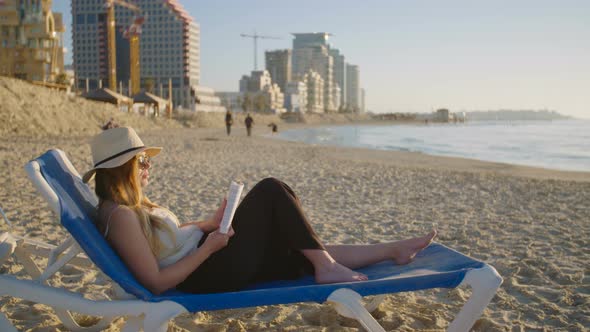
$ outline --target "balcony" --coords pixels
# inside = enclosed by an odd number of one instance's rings
[[[49,52],[44,51],[40,50],[36,50],[38,51],[33,51],[34,53],[34,60],[43,62],[50,63],[51,60]]]

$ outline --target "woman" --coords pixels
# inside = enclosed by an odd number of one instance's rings
[[[274,178],[264,179],[254,186],[237,208],[233,221],[233,227],[227,235],[218,231],[226,203],[225,199],[210,220],[180,224],[172,212],[150,201],[143,193],[142,188],[148,185],[152,159],[162,148],[145,146],[132,128],[120,127],[103,131],[90,142],[95,167],[83,176],[85,183],[95,177],[96,193],[99,198],[97,225],[109,242],[140,282],[156,295],[173,288],[186,292],[204,293],[240,290],[253,282],[297,278],[306,273],[314,274],[317,283],[330,283],[368,280],[366,276],[352,270],[381,261],[391,259],[400,265],[410,262],[417,253],[428,245],[436,235],[435,231],[422,237],[402,241],[368,245],[323,245],[304,215],[298,198],[289,186]]]

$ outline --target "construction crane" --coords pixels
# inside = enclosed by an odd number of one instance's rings
[[[115,15],[114,4],[119,5],[135,12],[132,24],[123,32],[124,37],[129,39],[130,65],[130,86],[131,96],[140,92],[140,73],[139,40],[142,30],[141,26],[145,21],[145,17],[138,6],[121,0],[106,0],[107,14],[107,28],[108,50],[109,78],[109,89],[116,91],[116,53],[115,30]]]
[[[270,36],[258,35],[255,31],[254,34],[240,34],[241,37],[251,38],[253,39],[254,47],[254,69],[257,70],[257,42],[259,38],[262,39],[282,39],[282,38]]]

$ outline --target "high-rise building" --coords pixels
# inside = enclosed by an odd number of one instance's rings
[[[364,88],[361,88],[360,91],[361,98],[360,99],[360,112],[362,113],[366,113],[366,103],[365,105],[366,92]]]
[[[324,83],[323,91],[324,95],[322,99],[324,107],[324,111],[329,112],[336,111],[334,96],[334,73],[333,71],[334,61],[333,57],[329,54],[330,46],[328,43],[329,33],[319,32],[321,33],[293,33],[294,37],[293,44],[293,78],[300,81],[305,74],[312,70],[320,75]]]
[[[320,75],[324,84],[323,90],[324,95],[322,98],[323,101],[324,111],[330,112],[336,110],[333,98],[333,89],[334,85],[333,76],[333,59],[328,53],[328,48],[323,45],[318,45],[294,49],[293,52],[293,62],[298,64],[293,70],[293,76],[295,80],[302,80],[305,75],[311,70]]]
[[[359,68],[357,65],[347,64],[346,69],[346,83],[347,97],[346,106],[356,111],[360,111],[360,85]]]
[[[1,0],[0,5],[0,75],[10,76],[33,81],[55,81],[57,75],[64,73],[64,58],[63,37],[64,27],[61,13],[51,12],[52,0],[32,0],[28,1],[14,0]]]
[[[338,101],[338,106],[334,105],[337,107],[346,104],[346,64],[344,55],[340,53],[339,49],[331,48],[328,53],[333,57],[333,63],[334,63],[333,67],[334,79],[335,85],[338,85],[340,89],[340,98]]]
[[[292,70],[294,74],[304,75],[308,70],[311,66],[309,57],[298,56],[294,53],[298,51],[298,50],[310,48],[322,48],[329,49],[328,39],[330,34],[326,33],[295,33],[291,34],[295,37],[293,40],[293,53]]]
[[[287,83],[291,81],[292,67],[292,52],[289,48],[284,50],[280,50],[270,51],[265,52],[266,70],[269,72],[272,79],[281,89],[284,93]]]
[[[162,97],[168,98],[168,81],[172,82],[172,98],[174,105],[193,110],[214,111],[223,111],[208,87],[200,87],[200,27],[176,0],[137,0],[132,3],[141,9],[140,13],[115,4],[117,55],[117,86],[122,85],[128,90],[129,78],[129,67],[125,68],[129,61],[129,41],[123,38],[122,31],[128,28],[137,14],[147,17],[142,27],[142,33],[139,38],[140,50],[140,66],[141,88],[164,86]],[[72,0],[73,61],[77,79],[76,83],[79,88],[83,88],[87,78],[91,89],[98,87],[99,79],[107,86],[108,79],[108,60],[106,18],[106,11],[103,0]],[[208,103],[197,104],[202,99]]]

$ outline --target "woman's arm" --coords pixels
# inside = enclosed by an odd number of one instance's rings
[[[197,250],[186,256],[177,262],[162,269],[159,268],[158,263],[141,228],[139,220],[135,212],[129,209],[123,208],[115,211],[112,216],[108,238],[109,242],[120,256],[139,282],[156,295],[174,287],[184,280],[213,253],[226,246],[231,234],[221,234],[216,232],[209,235],[203,245]]]

